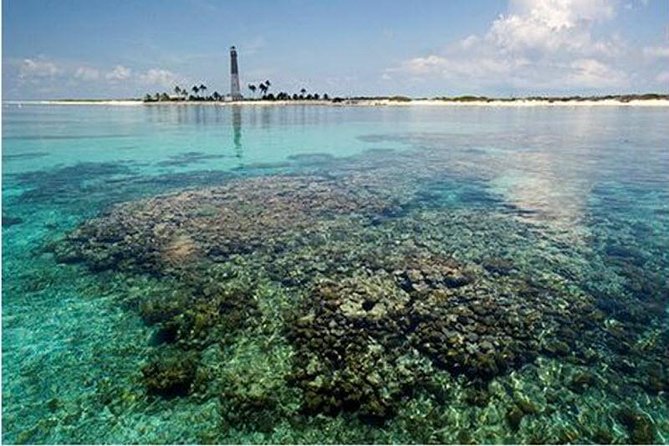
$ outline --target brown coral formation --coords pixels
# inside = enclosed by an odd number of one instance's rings
[[[117,268],[135,268],[160,272],[176,267],[185,260],[195,261],[197,257],[221,261],[233,254],[252,252],[259,249],[282,249],[285,236],[312,227],[315,222],[352,214],[373,215],[391,211],[395,205],[389,195],[371,192],[355,183],[348,185],[346,181],[313,176],[275,176],[233,181],[225,186],[157,197],[121,205],[114,208],[104,217],[90,221],[79,228],[68,237],[70,243],[53,246],[57,257],[62,262],[84,261],[94,270]]]
[[[162,252],[162,261],[163,263],[175,266],[190,262],[197,256],[197,246],[191,237],[187,235],[177,235],[169,242],[168,242],[165,248]]]
[[[462,375],[475,382],[484,382],[495,376],[533,360],[541,350],[540,335],[560,327],[560,318],[564,318],[574,310],[569,304],[561,311],[552,306],[555,302],[564,303],[554,290],[544,290],[546,294],[528,293],[516,296],[500,294],[481,277],[477,282],[471,273],[453,260],[423,253],[405,257],[400,266],[390,261],[389,272],[382,269],[370,274],[359,275],[336,282],[328,281],[315,284],[290,329],[290,338],[297,351],[295,381],[304,389],[306,410],[332,412],[348,409],[372,416],[381,417],[389,415],[397,401],[409,394],[422,380],[421,373],[411,368],[420,363],[413,360],[400,365],[400,361],[420,350],[437,367]],[[569,354],[570,346],[565,338],[561,343],[567,346],[564,355]],[[571,322],[578,327],[580,322],[577,318]]]
[[[155,294],[138,303],[140,314],[146,323],[158,325],[155,343],[159,344],[163,343],[167,344],[178,343],[183,348],[201,348],[212,343],[227,339],[242,329],[252,326],[258,311],[256,302],[253,297],[253,284],[247,284],[245,288],[230,286],[223,280],[218,283],[216,271],[210,271],[210,280],[202,280],[199,285],[186,285],[170,294]],[[182,277],[182,281],[197,280],[192,276]],[[206,272],[200,271],[195,273],[188,271],[198,277]]]
[[[361,414],[373,417],[385,417],[391,413],[396,402],[421,380],[420,374],[406,369],[403,374],[400,365],[407,346],[406,334],[409,327],[408,310],[410,303],[409,295],[394,285],[391,277],[380,275],[347,279],[341,282],[325,282],[316,284],[309,298],[305,301],[301,312],[290,328],[289,338],[298,351],[294,379],[305,392],[305,409],[309,412],[335,413],[341,410],[358,410]]]

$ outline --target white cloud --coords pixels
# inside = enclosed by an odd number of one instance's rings
[[[45,60],[41,58],[35,59],[26,58],[21,63],[19,67],[19,78],[40,77],[53,77],[60,74],[64,71],[53,62]]]
[[[481,53],[475,58],[470,58],[457,54],[453,54],[449,57],[444,57],[433,55],[422,58],[415,58],[403,63],[399,69],[392,69],[388,71],[397,71],[410,73],[414,76],[419,76],[427,74],[436,74],[451,79],[460,77],[465,78],[482,78],[488,76],[496,76],[510,74],[515,70],[521,68],[528,63],[526,59],[522,58],[499,58],[492,55],[488,55]]]
[[[582,5],[588,5],[589,1],[582,1],[574,3],[569,1],[544,0],[531,3],[534,7],[527,7],[527,12],[523,14],[513,14],[502,16],[493,22],[485,38],[504,52],[522,52],[535,51],[539,53],[563,51],[570,52],[595,54],[599,53],[606,54],[613,53],[616,49],[615,41],[597,41],[592,38],[591,28],[596,16],[593,11],[598,8],[584,9]],[[605,17],[609,14],[607,9],[602,9],[601,16]]]
[[[448,63],[447,59],[443,57],[435,55],[430,55],[426,57],[417,57],[409,60],[402,63],[401,69],[391,70],[392,71],[403,71],[416,76],[428,74],[438,73],[447,67]]]
[[[121,65],[117,65],[112,71],[108,72],[105,76],[106,79],[112,81],[120,81],[129,79],[132,73],[132,70]]]
[[[172,72],[168,70],[162,69],[158,69],[154,68],[147,71],[147,72],[140,74],[139,78],[142,83],[149,85],[158,85],[163,87],[170,88],[177,84],[178,82],[177,76]]]
[[[571,28],[584,21],[603,21],[611,19],[615,14],[614,2],[610,0],[511,0],[510,7],[512,14],[523,16],[528,16],[539,21],[545,22],[550,28]]]
[[[85,66],[82,66],[77,68],[75,72],[74,77],[85,81],[93,81],[99,79],[101,73],[97,69]]]
[[[471,35],[464,39],[463,39],[459,42],[462,49],[468,49],[473,47],[480,42],[481,39],[477,36],[475,35]]]
[[[411,81],[440,79],[448,82],[449,87],[471,90],[493,87],[497,90],[506,88],[521,89],[529,92],[573,89],[623,89],[630,85],[630,79],[639,73],[632,73],[634,53],[634,49],[627,45],[615,33],[602,37],[596,32],[600,23],[610,21],[615,15],[617,2],[604,0],[511,0],[506,14],[500,16],[491,23],[487,31],[479,35],[471,35],[446,47],[443,51],[409,59],[384,71],[397,79],[403,75]],[[649,54],[664,58],[665,48],[655,47],[645,50]]]
[[[88,61],[80,60],[56,59],[40,55],[23,59],[6,59],[4,66],[8,69],[3,81],[7,81],[5,87],[6,93],[16,98],[39,98],[63,96],[83,96],[87,97],[108,96],[125,97],[144,94],[147,90],[154,91],[172,91],[175,85],[187,85],[188,79],[165,68],[131,67],[121,65],[111,66],[97,65]]]
[[[603,0],[514,0],[511,5],[513,13],[500,17],[492,23],[486,39],[503,51],[537,52],[538,55],[561,52],[581,55],[615,55],[620,48],[618,39],[598,40],[593,37],[592,28],[598,22],[610,20],[615,14],[612,2]]]

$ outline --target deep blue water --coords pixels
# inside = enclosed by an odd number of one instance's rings
[[[669,111],[661,107],[521,107],[131,106],[5,106],[3,110],[2,364],[3,441],[8,443],[377,442],[657,442],[669,442]],[[160,370],[171,367],[188,376],[181,387],[161,387],[150,379],[173,380]],[[174,367],[173,355],[194,360]],[[326,311],[328,299],[337,299],[335,309]]]

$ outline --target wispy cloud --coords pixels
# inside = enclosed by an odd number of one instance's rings
[[[171,88],[175,86],[179,81],[178,76],[169,70],[153,68],[139,75],[139,80],[144,84],[151,86],[160,86],[166,88]]]
[[[116,65],[112,70],[105,75],[105,79],[112,81],[121,81],[126,80],[130,78],[132,74],[132,69],[128,68],[121,65]]]
[[[100,79],[100,71],[94,68],[89,67],[85,66],[80,66],[82,67],[77,68],[74,74],[74,77],[85,81],[94,81]]]
[[[165,68],[156,67],[144,70],[133,68],[119,64],[112,66],[94,66],[83,61],[59,60],[43,56],[39,56],[17,60],[13,59],[6,60],[6,67],[12,70],[18,82],[18,86],[29,86],[31,93],[46,96],[53,96],[65,86],[69,88],[75,88],[79,91],[104,91],[110,94],[120,91],[134,91],[134,94],[141,95],[148,89],[171,90],[176,85],[186,81],[185,77]]]
[[[37,77],[52,77],[57,76],[63,73],[63,69],[54,62],[40,58],[35,59],[27,58],[21,62],[19,69],[19,77],[23,79]]]

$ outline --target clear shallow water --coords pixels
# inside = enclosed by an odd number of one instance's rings
[[[669,437],[667,394],[669,384],[667,303],[669,268],[669,121],[663,108],[545,108],[153,107],[3,106],[3,441],[8,442],[469,442],[666,442]],[[169,371],[187,376],[171,388]],[[174,355],[194,358],[186,364],[173,362]],[[216,198],[198,191],[214,186]],[[136,201],[167,193],[168,199]]]

